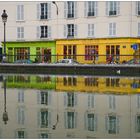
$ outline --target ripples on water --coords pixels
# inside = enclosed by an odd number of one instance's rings
[[[52,139],[59,138],[128,138],[140,138],[140,77],[105,77],[83,76],[70,76],[30,75],[32,76],[24,75],[4,75],[0,77],[0,138],[54,138]]]

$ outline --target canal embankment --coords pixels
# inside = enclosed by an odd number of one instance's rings
[[[126,65],[120,64],[122,65],[110,64],[98,64],[90,65],[86,64],[72,65],[66,65],[48,64],[14,64],[2,63],[4,64],[0,64],[0,73],[14,73],[19,74],[17,73],[32,74],[56,74],[73,75],[98,75],[119,76],[140,76],[140,65]]]

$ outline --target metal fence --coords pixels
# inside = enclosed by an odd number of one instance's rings
[[[116,63],[123,63],[132,59],[140,59],[140,55],[6,55],[6,60],[4,60],[8,63],[13,63],[18,60],[31,60],[35,63],[55,63],[61,59],[73,59],[80,63],[85,64],[93,64],[91,63],[98,64],[104,64],[113,62]],[[0,60],[2,63],[3,59],[3,57],[1,54],[0,56]]]

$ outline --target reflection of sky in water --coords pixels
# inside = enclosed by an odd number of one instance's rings
[[[26,75],[6,75],[5,78],[1,78],[0,86],[1,90],[0,95],[0,113],[1,117],[0,124],[0,138],[70,138],[139,138],[140,136],[140,78],[128,77],[115,77],[73,76],[52,76],[34,75],[30,76]],[[6,126],[4,123],[2,118],[4,112],[8,113],[8,120]]]

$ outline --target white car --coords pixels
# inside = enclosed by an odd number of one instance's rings
[[[57,62],[55,63],[59,64],[79,64],[76,60],[72,59],[61,59]]]

